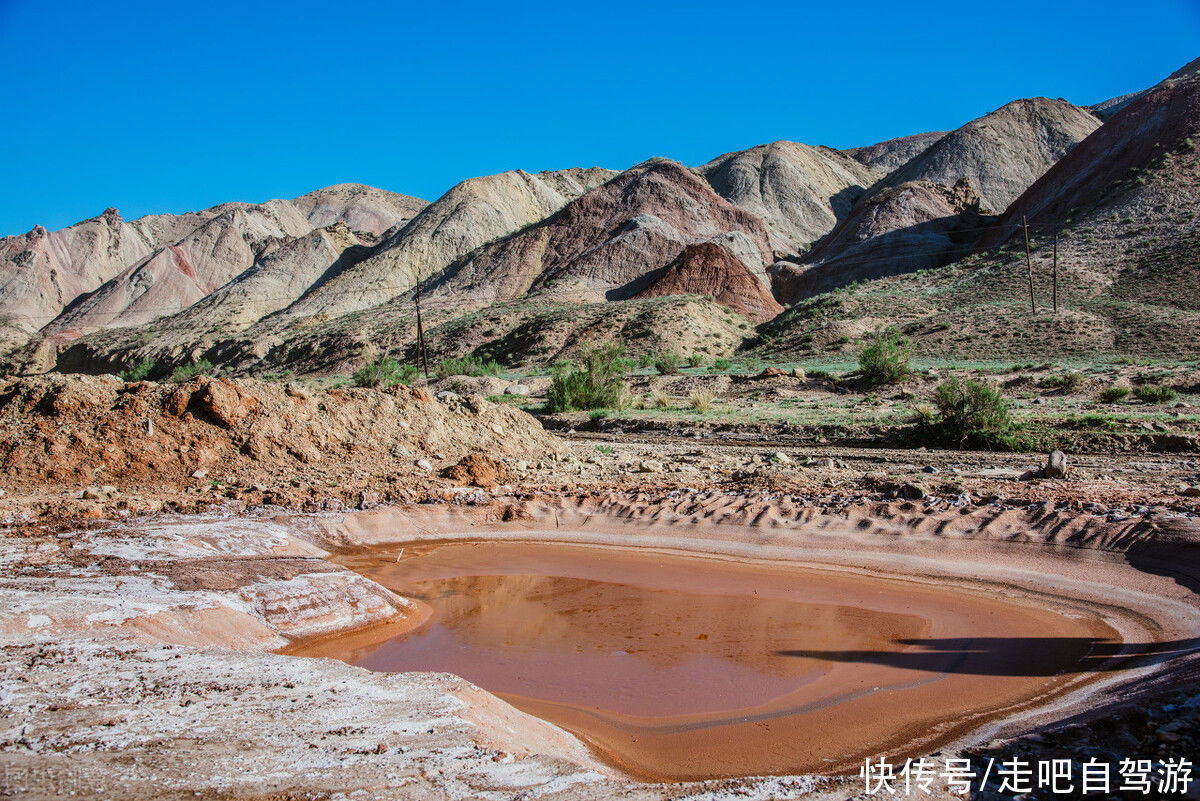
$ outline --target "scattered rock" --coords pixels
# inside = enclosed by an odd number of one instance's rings
[[[453,391],[445,390],[441,390],[436,393],[435,397],[440,401],[447,404],[460,402],[462,397]]]
[[[508,386],[504,390],[504,394],[506,395],[527,396],[531,394],[531,390],[529,386],[521,384],[513,384]]]
[[[174,417],[181,417],[187,409],[192,396],[192,388],[188,386],[179,386],[172,391],[167,397],[164,403],[163,409],[164,413]]]
[[[286,385],[285,390],[286,394],[291,397],[302,400],[309,400],[311,396],[305,389],[295,382],[290,382]]]
[[[513,481],[513,474],[502,462],[488,455],[478,452],[467,454],[455,465],[443,471],[443,476],[462,486],[476,486],[484,488],[490,488]]]
[[[781,368],[771,366],[767,366],[758,376],[758,378],[763,379],[777,377],[784,377],[789,374]]]
[[[191,475],[192,478],[197,479],[204,479],[209,475],[209,471],[205,468],[201,468],[194,471]]]
[[[432,471],[433,467],[431,463],[426,458],[421,458],[416,461],[415,464],[416,467],[426,472]]]
[[[776,452],[769,458],[772,462],[783,465],[790,465],[794,462],[785,452]]]
[[[803,380],[806,379],[806,373],[802,368],[798,367],[794,367],[791,372],[792,377],[794,378]]]
[[[1178,490],[1178,494],[1187,497],[1200,497],[1200,486],[1191,486],[1180,484]]]
[[[910,500],[919,500],[924,498],[928,495],[928,491],[923,485],[912,482],[906,482],[900,489],[900,495],[904,498]]]
[[[662,473],[664,468],[662,462],[654,459],[644,459],[637,466],[638,472],[645,473]]]

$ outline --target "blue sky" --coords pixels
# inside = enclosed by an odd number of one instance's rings
[[[225,201],[291,197],[327,184],[356,181],[432,199],[463,178],[517,168],[535,170],[594,165],[622,168],[656,155],[698,165],[718,154],[781,138],[842,148],[927,130],[952,128],[1018,97],[1044,95],[1086,104],[1146,87],[1200,55],[1200,0],[1125,2],[904,3],[696,2],[685,4],[622,2],[451,3],[167,2],[72,3],[0,0],[0,84],[7,114],[0,126],[0,234],[22,233],[37,223],[56,229],[116,205],[128,219],[153,212],[181,212]]]

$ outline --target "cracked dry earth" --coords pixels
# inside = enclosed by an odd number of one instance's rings
[[[1128,641],[1152,650],[1123,652],[1118,668],[928,742],[926,750],[975,756],[1057,746],[1095,751],[1097,743],[1079,734],[1078,716],[1098,715],[1131,743],[1172,723],[1186,745],[1199,707],[1190,641],[1200,621],[1194,600],[1196,521],[1190,514],[1160,507],[1129,514],[1074,512],[1069,503],[955,505],[934,497],[914,502],[861,493],[847,503],[812,495],[696,489],[509,495],[504,490],[449,493],[460,502],[391,506],[371,512],[299,515],[267,510],[255,515],[155,516],[134,520],[6,531],[0,621],[0,759],[3,793],[13,798],[501,798],[600,799],[848,798],[862,794],[858,779],[803,776],[747,778],[661,784],[631,780],[566,731],[529,715],[458,677],[443,673],[376,674],[338,661],[282,655],[289,646],[356,631],[369,641],[420,627],[429,610],[340,565],[341,556],[397,544],[448,539],[564,542],[832,566],[903,575],[916,582],[960,583],[1098,614]],[[1156,710],[1170,697],[1171,720],[1127,709]],[[1172,659],[1157,658],[1154,643],[1171,646]]]

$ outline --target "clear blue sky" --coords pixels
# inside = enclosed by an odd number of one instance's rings
[[[432,199],[463,178],[515,168],[535,170],[594,165],[622,168],[658,154],[695,165],[721,153],[780,138],[844,148],[927,130],[953,128],[1016,97],[1043,95],[1087,104],[1149,86],[1200,54],[1200,0],[902,3],[893,0],[819,3],[697,0],[691,3],[345,2],[54,2],[50,0],[0,0],[0,81],[6,112],[0,126],[0,234],[24,232],[37,222],[56,229],[116,205],[128,219],[151,212],[179,212],[227,201],[290,197],[327,184],[356,181]]]

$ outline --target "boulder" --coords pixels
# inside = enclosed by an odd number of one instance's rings
[[[233,384],[222,379],[208,382],[192,396],[198,403],[201,411],[212,421],[226,428],[231,428],[239,422],[248,414],[250,405]]]
[[[1056,450],[1049,454],[1046,465],[1043,470],[1043,474],[1045,478],[1062,479],[1066,477],[1068,469],[1066,457],[1062,451]]]

